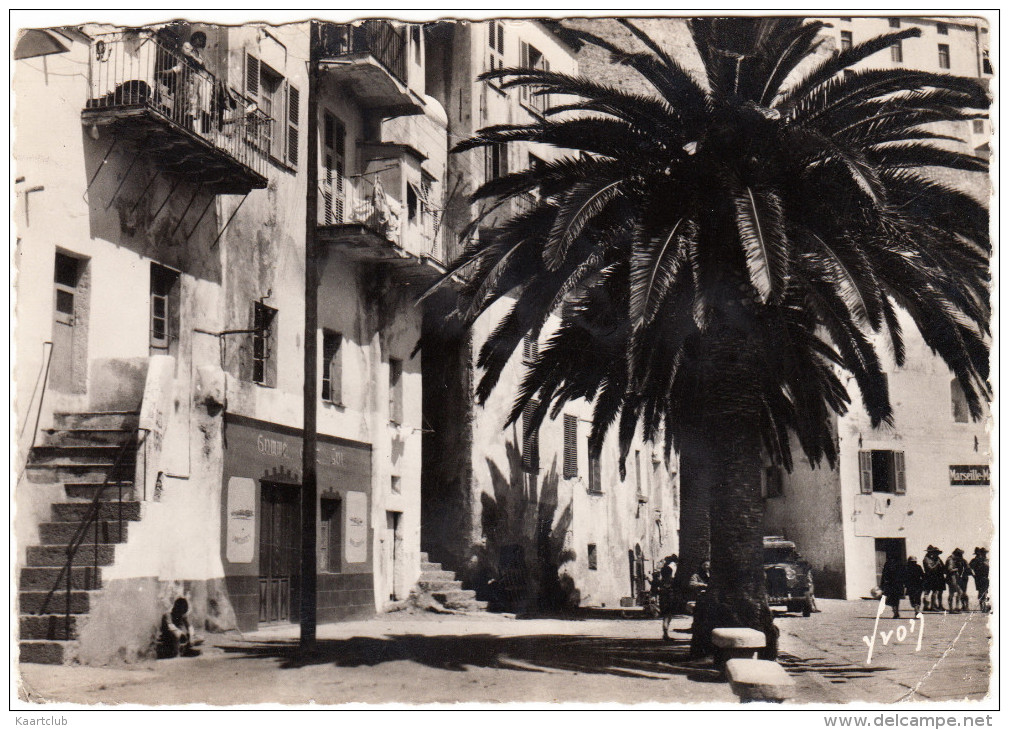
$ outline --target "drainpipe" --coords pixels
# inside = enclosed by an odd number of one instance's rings
[[[303,453],[302,476],[300,610],[300,648],[303,653],[314,650],[316,642],[316,583],[317,419],[317,332],[318,298],[317,224],[318,144],[317,97],[319,66],[319,27],[315,21],[309,21],[308,108],[306,163],[305,294],[304,372],[303,405]]]

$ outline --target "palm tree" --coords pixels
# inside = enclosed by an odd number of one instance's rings
[[[955,372],[975,419],[988,396],[989,244],[986,210],[966,194],[931,178],[930,168],[986,172],[987,162],[956,151],[936,122],[965,122],[989,104],[983,87],[969,79],[909,70],[844,70],[873,54],[920,32],[909,28],[839,51],[820,53],[822,23],[793,18],[710,18],[689,22],[705,76],[696,80],[633,22],[621,21],[646,48],[631,53],[587,32],[578,35],[648,81],[650,94],[629,93],[580,76],[523,68],[499,69],[483,75],[507,88],[521,86],[565,100],[533,123],[487,127],[455,149],[525,142],[545,143],[571,152],[561,159],[489,181],[473,194],[488,212],[512,197],[535,195],[536,205],[485,231],[457,259],[449,276],[462,281],[455,314],[469,326],[495,301],[508,296],[513,306],[481,348],[478,399],[486,399],[521,339],[538,335],[550,315],[560,322],[525,377],[510,417],[515,421],[532,398],[539,402],[530,428],[574,398],[593,401],[592,447],[598,450],[608,429],[616,427],[624,458],[636,429],[680,453],[685,510],[697,535],[710,519],[712,580],[695,613],[693,650],[706,654],[714,626],[749,626],[765,631],[773,657],[777,635],[766,600],[762,562],[761,469],[767,457],[791,470],[793,438],[813,465],[837,458],[831,420],[850,404],[840,374],[852,374],[874,426],[893,418],[877,346],[884,339],[904,363],[898,308],[909,312],[926,342]]]

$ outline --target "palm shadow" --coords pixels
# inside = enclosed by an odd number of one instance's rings
[[[392,662],[406,661],[441,670],[463,672],[473,668],[488,668],[527,672],[568,672],[659,680],[675,675],[697,682],[721,682],[720,673],[708,664],[688,661],[689,641],[680,639],[667,642],[656,639],[603,637],[579,635],[531,635],[503,637],[489,634],[432,636],[415,634],[399,634],[380,637],[357,637],[318,641],[315,652],[302,654],[294,641],[259,641],[222,647],[225,653],[240,657],[274,660],[281,670],[329,664],[335,667],[373,667]]]

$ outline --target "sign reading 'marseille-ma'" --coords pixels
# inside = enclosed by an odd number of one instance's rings
[[[990,486],[990,467],[987,465],[949,465],[949,472],[950,484],[953,486]]]

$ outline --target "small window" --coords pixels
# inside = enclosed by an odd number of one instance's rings
[[[955,423],[968,423],[969,419],[969,410],[966,397],[962,386],[957,378],[953,378],[950,383],[951,397],[951,404],[953,419]]]
[[[593,454],[593,450],[590,442],[589,451],[588,472],[588,492],[592,494],[602,494],[601,469],[601,454]]]
[[[507,161],[507,147],[503,144],[492,144],[485,147],[485,179],[488,181],[502,177],[507,174],[508,170]]]
[[[398,475],[391,475],[390,488],[392,494],[401,494],[401,477]]]
[[[403,420],[403,363],[401,359],[389,358],[389,421],[395,424],[402,424]]]
[[[523,363],[527,365],[533,364],[536,360],[538,356],[538,341],[530,335],[526,335],[523,340]]]
[[[416,221],[418,214],[419,197],[415,187],[411,184],[407,184],[407,215],[410,222]]]
[[[539,467],[539,453],[538,428],[532,428],[534,414],[539,405],[538,400],[529,400],[523,410],[522,419],[522,464],[525,471],[532,473],[538,472]]]
[[[940,69],[950,69],[950,48],[948,44],[938,44],[938,57]]]
[[[860,489],[862,494],[883,493],[906,494],[906,482],[904,452],[900,451],[881,450],[859,451]]]
[[[253,342],[253,356],[252,381],[258,384],[271,387],[276,387],[276,343],[277,339],[276,322],[277,310],[257,301],[254,305]]]
[[[979,135],[984,134],[984,120],[972,120],[972,129],[974,134]]]
[[[174,354],[178,338],[179,320],[179,272],[152,262],[150,273],[150,346],[152,354]]]
[[[948,26],[946,23],[938,22],[936,27],[937,35],[948,35]]]
[[[639,500],[643,499],[645,495],[643,487],[641,469],[641,457],[639,449],[634,451],[634,462],[635,484],[636,494]]]
[[[991,75],[993,72],[993,68],[990,59],[989,50],[982,50],[983,64],[983,73]]]
[[[853,45],[853,38],[852,31],[841,31],[840,33],[841,49],[842,51],[851,49]]]
[[[898,42],[891,47],[891,61],[895,63],[903,63],[902,42]]]
[[[74,324],[75,302],[77,292],[76,288],[80,277],[80,267],[78,259],[56,252],[54,272],[56,320],[64,324]]]
[[[597,545],[594,543],[589,543],[587,547],[587,555],[588,569],[594,571],[598,569],[598,564]]]
[[[901,26],[901,22],[899,18],[888,18],[890,28],[899,29]]]
[[[783,494],[783,471],[781,466],[777,465],[765,466],[762,475],[762,496],[768,498],[781,497]]]
[[[322,391],[321,396],[324,401],[330,402],[338,405],[342,404],[342,335],[329,330],[323,330],[322,352],[323,356],[322,371]]]
[[[336,573],[341,572],[340,533],[340,513],[341,499],[332,497],[322,497],[320,501],[319,569],[323,572]]]
[[[564,478],[576,478],[578,475],[577,440],[578,424],[578,419],[575,415],[565,414],[563,422],[563,474]]]

